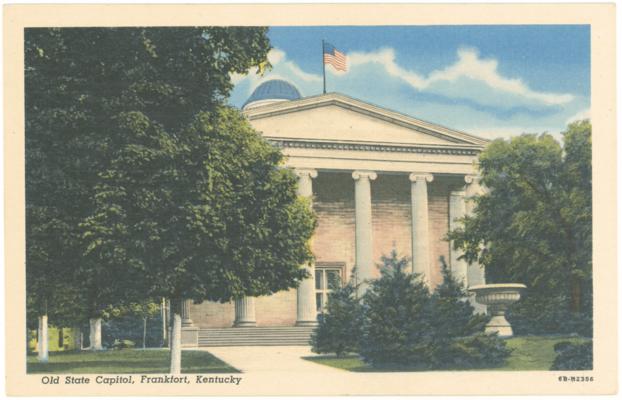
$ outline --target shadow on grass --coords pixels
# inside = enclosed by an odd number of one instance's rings
[[[149,351],[135,350],[107,350],[109,351],[89,352],[91,351],[50,353],[49,362],[45,364],[40,363],[34,355],[27,356],[27,373],[37,374],[42,373],[108,373],[121,374],[144,373],[169,373],[169,350],[153,350]],[[206,351],[183,351],[182,360],[182,373],[238,373],[241,372]]]

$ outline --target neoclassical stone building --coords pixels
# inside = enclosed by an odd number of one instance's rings
[[[242,109],[250,123],[287,156],[286,164],[299,176],[299,195],[311,197],[319,221],[312,243],[316,263],[310,268],[311,278],[303,282],[299,288],[265,297],[239,299],[227,304],[211,303],[193,304],[186,302],[183,312],[184,345],[263,344],[284,344],[305,343],[318,311],[324,307],[330,292],[350,278],[356,266],[358,282],[377,277],[380,258],[396,249],[399,255],[411,257],[413,271],[422,274],[432,288],[441,281],[439,257],[444,257],[457,277],[470,286],[483,283],[484,273],[478,265],[467,265],[443,238],[461,216],[471,211],[468,197],[481,190],[475,175],[477,156],[487,141],[472,135],[408,116],[337,93],[302,98],[295,86],[280,80],[272,80],[259,85]]]

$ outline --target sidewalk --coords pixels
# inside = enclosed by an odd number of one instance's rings
[[[227,363],[233,367],[238,369],[245,373],[258,373],[281,372],[287,371],[289,373],[326,373],[327,369],[331,372],[338,374],[351,374],[350,372],[317,364],[309,361],[303,360],[302,357],[317,355],[310,351],[310,346],[240,346],[238,347],[216,347],[200,348],[200,350],[208,351],[215,356]]]

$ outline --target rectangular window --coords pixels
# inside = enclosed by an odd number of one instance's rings
[[[332,266],[316,265],[315,271],[316,303],[317,311],[320,312],[324,311],[327,305],[331,292],[332,292],[342,286],[342,279],[343,267],[339,266]]]

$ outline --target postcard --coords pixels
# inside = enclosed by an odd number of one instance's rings
[[[322,4],[232,5],[5,5],[5,198],[7,393],[11,395],[307,395],[540,395],[613,394],[617,392],[615,30],[614,4]]]

